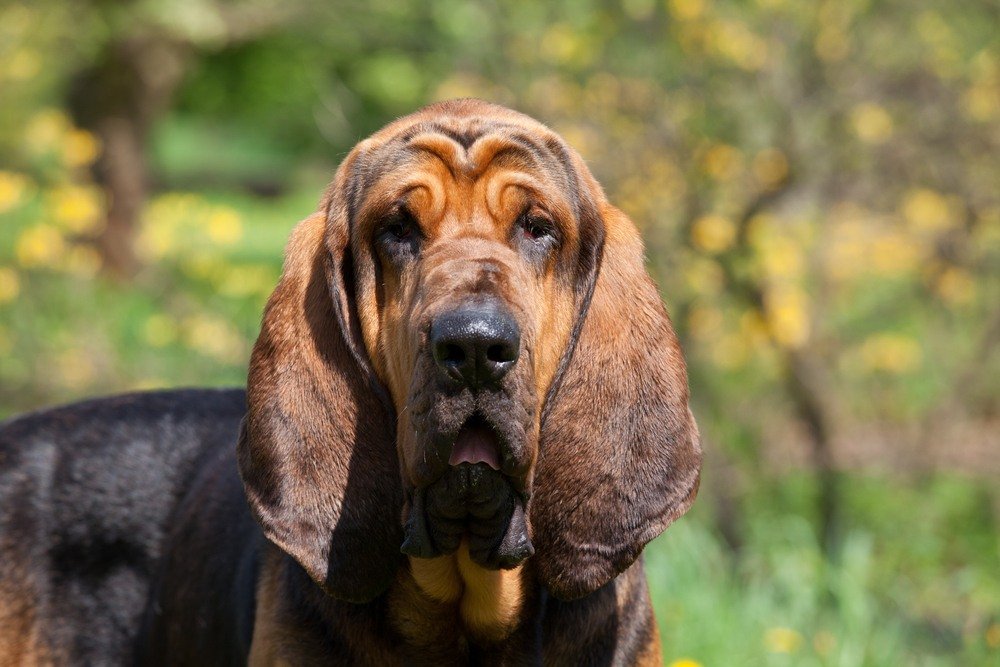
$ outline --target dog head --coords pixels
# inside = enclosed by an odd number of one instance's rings
[[[656,290],[644,269],[641,241],[633,224],[610,204],[578,155],[547,127],[519,113],[473,99],[436,104],[395,122],[356,146],[341,165],[318,212],[298,225],[289,242],[283,276],[268,304],[249,370],[247,415],[239,445],[240,469],[252,510],[269,538],[288,553],[330,594],[346,600],[367,601],[387,587],[403,553],[422,559],[452,553],[464,540],[474,561],[488,569],[515,567],[532,556],[542,584],[560,598],[579,597],[601,586],[633,563],[644,545],[687,509],[696,494],[701,457],[695,424],[689,410],[684,360]]]

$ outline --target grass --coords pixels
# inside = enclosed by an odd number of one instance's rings
[[[824,558],[807,512],[810,477],[800,474],[769,481],[747,499],[746,543],[734,554],[713,531],[709,514],[711,499],[705,499],[646,550],[646,568],[659,621],[667,663],[686,657],[705,665],[990,665],[1000,659],[1000,577],[994,510],[997,493],[985,482],[943,475],[927,480],[907,480],[857,473],[844,477],[851,490],[847,498],[844,535],[837,558]]]

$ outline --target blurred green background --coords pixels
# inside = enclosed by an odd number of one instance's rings
[[[432,2],[264,0],[36,0],[0,4],[0,416],[99,393],[165,386],[242,384],[264,301],[278,277],[283,244],[293,224],[311,212],[338,161],[354,143],[391,119],[432,100],[472,95],[507,104],[547,122],[580,151],[617,204],[633,217],[647,238],[649,260],[688,354],[694,405],[707,450],[702,492],[694,510],[646,551],[668,665],[1000,665],[1000,142],[1000,10],[993,0],[722,1],[694,0]]]

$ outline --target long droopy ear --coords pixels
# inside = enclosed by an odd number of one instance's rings
[[[557,597],[570,600],[588,594],[614,578],[637,559],[643,547],[689,508],[697,493],[701,456],[697,427],[688,406],[686,367],[675,335],[656,288],[644,269],[642,243],[634,224],[616,208],[605,203],[600,205],[605,234],[604,248],[590,302],[570,358],[545,411],[531,510],[538,571],[543,584]]]
[[[388,586],[400,561],[402,492],[395,443],[395,415],[371,368],[359,332],[352,285],[345,180],[348,167],[343,165],[329,192],[325,209],[298,224],[287,247],[283,275],[265,310],[261,332],[253,350],[248,381],[248,410],[238,447],[239,467],[251,508],[268,538],[289,554],[332,596],[355,603],[371,600]]]

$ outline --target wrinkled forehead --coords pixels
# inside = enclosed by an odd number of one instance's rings
[[[538,122],[514,112],[505,114],[429,117],[420,114],[397,121],[359,145],[354,160],[349,197],[349,204],[352,220],[361,209],[388,205],[412,189],[440,187],[440,180],[449,180],[455,183],[474,184],[485,177],[502,176],[503,184],[517,186],[566,215],[579,219],[581,212],[581,185],[570,151],[556,134]]]

